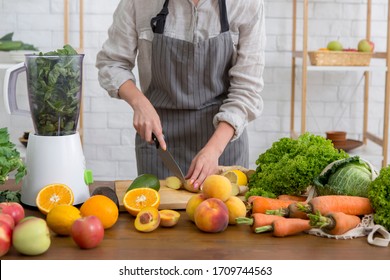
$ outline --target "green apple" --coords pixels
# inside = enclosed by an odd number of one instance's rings
[[[13,231],[12,240],[12,244],[16,250],[20,253],[27,255],[37,255],[41,254],[45,252],[49,249],[51,242],[50,232],[45,220],[41,218],[29,216],[21,220],[15,227]]]
[[[331,51],[342,51],[343,49],[343,48],[342,44],[338,41],[334,40],[336,41],[330,41],[327,46],[327,49]]]
[[[363,39],[359,41],[358,46],[358,51],[363,52],[373,52],[374,48],[374,43],[366,39]]]

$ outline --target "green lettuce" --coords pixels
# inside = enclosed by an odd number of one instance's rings
[[[334,148],[332,142],[321,136],[307,132],[294,139],[286,137],[273,143],[272,147],[258,157],[256,162],[257,166],[255,172],[251,177],[248,183],[249,190],[246,194],[246,198],[252,195],[258,195],[270,197],[275,197],[281,194],[301,195],[313,182],[314,178],[318,176],[327,165],[334,161],[350,157],[345,151]]]
[[[374,210],[374,222],[383,226],[388,230],[390,230],[390,167],[388,166],[382,168],[379,173],[378,177],[377,177],[369,184],[368,189],[368,197],[371,203]]]

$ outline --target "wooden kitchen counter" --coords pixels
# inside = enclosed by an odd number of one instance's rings
[[[273,237],[270,233],[256,234],[250,231],[249,226],[229,226],[225,232],[212,234],[200,232],[188,218],[185,211],[180,211],[181,215],[179,223],[174,228],[160,228],[150,233],[140,233],[134,227],[134,218],[125,212],[121,212],[117,223],[111,228],[106,230],[103,242],[96,248],[88,250],[79,249],[70,237],[61,237],[53,235],[51,246],[47,252],[38,256],[24,256],[12,249],[0,259],[6,260],[33,259],[68,260],[96,259],[107,260],[126,260],[130,259],[143,260],[149,259],[158,260],[255,260],[384,260],[390,260],[390,247],[378,247],[367,244],[367,237],[358,238],[351,240],[338,240],[319,237],[306,234],[282,238]],[[37,209],[30,207],[25,207],[26,214],[45,218]],[[19,188],[12,179],[4,185],[0,186],[1,190]],[[103,185],[113,187],[115,182],[95,182],[90,189]]]

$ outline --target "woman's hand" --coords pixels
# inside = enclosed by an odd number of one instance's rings
[[[229,124],[225,122],[220,122],[216,130],[205,146],[193,159],[186,177],[193,185],[195,189],[200,187],[203,183],[207,176],[217,173],[219,169],[218,166],[218,162],[219,158],[230,141],[234,134],[234,128]]]
[[[197,189],[202,185],[207,176],[217,173],[218,169],[218,161],[220,154],[216,149],[210,148],[206,146],[194,157],[191,163],[186,179],[190,179],[190,183]]]
[[[152,136],[153,132],[159,142],[162,149],[164,150],[166,149],[166,145],[162,131],[161,121],[157,112],[154,107],[141,91],[137,88],[133,82],[129,80],[122,85],[119,90],[119,94],[121,98],[125,100],[133,109],[134,113],[133,120],[133,125],[135,129],[142,139],[150,143],[153,143]]]

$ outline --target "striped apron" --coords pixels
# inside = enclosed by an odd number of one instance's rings
[[[206,144],[214,132],[213,117],[217,114],[222,103],[227,96],[229,85],[228,72],[231,66],[231,60],[233,52],[233,43],[229,30],[225,0],[219,0],[219,4],[221,28],[221,33],[217,36],[196,44],[189,42],[169,37],[163,35],[165,22],[168,12],[168,6],[169,0],[166,0],[160,13],[151,20],[154,37],[152,43],[152,76],[151,83],[145,94],[156,109],[160,118],[167,147],[179,165],[185,175],[189,168],[192,160],[195,156]],[[159,179],[172,175],[162,162],[157,153],[155,146],[142,140],[137,133],[135,142],[138,174],[148,173],[156,175]],[[219,165],[229,166],[234,165],[248,166],[249,157],[247,133],[245,129],[241,136],[236,140],[229,143],[219,159]]]

